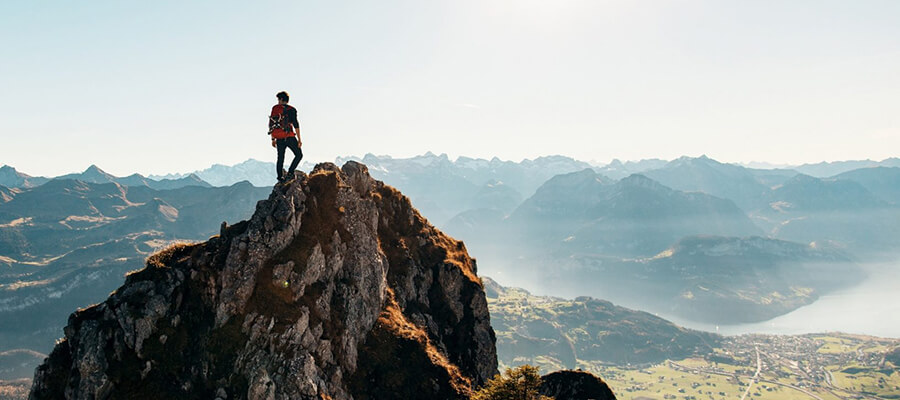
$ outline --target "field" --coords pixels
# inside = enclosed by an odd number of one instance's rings
[[[578,360],[579,368],[597,373],[610,384],[619,399],[679,399],[692,400],[715,399],[819,399],[823,400],[844,399],[900,399],[900,368],[884,358],[885,354],[900,345],[898,340],[835,333],[797,336],[748,335],[727,338],[721,346],[708,355],[631,368],[610,365],[600,361]],[[534,360],[539,366],[541,360]]]

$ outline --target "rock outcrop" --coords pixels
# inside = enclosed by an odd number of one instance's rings
[[[429,224],[400,192],[370,177],[364,165],[350,161],[340,168],[328,162],[288,183],[276,186],[269,198],[258,203],[252,219],[230,226],[223,224],[220,234],[203,243],[174,246],[149,258],[145,269],[129,274],[125,283],[103,303],[72,313],[64,337],[37,370],[30,399],[92,398],[101,399],[199,398],[220,399],[366,399],[406,398],[448,399],[465,398],[497,372],[495,336],[490,324],[484,289],[463,243],[448,237]]]
[[[616,398],[614,394],[607,384],[601,379],[587,372],[579,370],[564,370],[551,373],[542,377],[542,383],[540,389],[540,394],[559,400],[615,400]]]

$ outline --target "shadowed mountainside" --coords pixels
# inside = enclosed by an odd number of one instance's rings
[[[860,184],[873,194],[877,196],[884,201],[896,205],[900,204],[900,167],[874,167],[872,168],[863,168],[846,172],[833,177],[834,179],[855,181]]]
[[[533,295],[523,289],[502,287],[488,278],[484,279],[493,326],[497,333],[498,356],[501,366],[510,367],[526,363],[539,366],[544,370],[574,369],[586,365],[597,364],[625,366],[658,363],[668,359],[680,359],[695,355],[708,355],[721,339],[718,335],[682,328],[651,314],[614,305],[610,302],[587,297],[568,299]]]
[[[271,191],[267,188],[256,188],[246,183],[220,188],[193,186],[170,190],[155,190],[148,187],[127,187],[115,183],[97,184],[71,180],[54,180],[34,188],[21,190],[12,201],[0,204],[0,329],[0,351],[25,348],[48,353],[60,333],[66,317],[74,308],[96,303],[122,284],[125,272],[140,268],[147,256],[175,241],[202,241],[214,234],[223,220],[236,221],[247,218],[257,201]]]

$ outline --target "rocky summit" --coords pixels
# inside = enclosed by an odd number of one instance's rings
[[[72,313],[59,343],[36,372],[30,399],[157,399],[161,398],[254,399],[467,399],[475,389],[497,373],[495,334],[491,327],[484,289],[463,243],[447,236],[429,224],[400,192],[372,178],[363,164],[348,162],[341,168],[327,162],[287,183],[276,186],[267,200],[259,201],[252,219],[229,226],[223,223],[220,234],[202,243],[177,245],[148,258],[145,268],[127,275],[126,282],[104,302]]]

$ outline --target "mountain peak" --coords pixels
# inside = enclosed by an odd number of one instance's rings
[[[672,190],[671,189],[648,177],[642,174],[633,174],[621,179],[617,184],[621,186],[632,187],[640,187],[654,189],[662,189],[668,191]]]
[[[60,398],[64,393],[86,398],[114,393],[122,397],[214,398],[222,392],[234,398],[467,398],[475,386],[483,384],[497,372],[496,351],[483,287],[463,243],[446,236],[427,222],[400,192],[371,178],[365,165],[349,161],[341,168],[327,162],[285,184],[277,185],[248,221],[222,226],[221,233],[206,242],[172,247],[149,258],[145,268],[128,276],[124,285],[104,302],[71,315],[65,336],[36,374],[31,398]]]
[[[91,164],[84,172],[85,173],[103,174],[107,174],[95,164]]]
[[[668,166],[677,166],[706,165],[720,165],[721,163],[704,154],[698,157],[683,156],[669,162]]]

